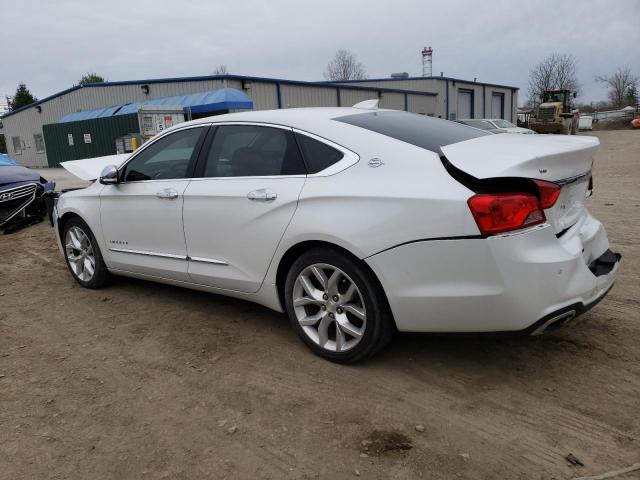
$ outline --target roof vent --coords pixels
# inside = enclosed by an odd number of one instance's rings
[[[366,100],[353,105],[353,108],[371,110],[376,110],[378,109],[379,99],[372,99],[370,100]]]

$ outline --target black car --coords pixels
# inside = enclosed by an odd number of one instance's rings
[[[0,167],[0,228],[6,233],[26,225],[40,221],[47,211],[45,200],[49,192],[54,192],[55,182],[49,182],[36,172],[21,166],[4,163]]]

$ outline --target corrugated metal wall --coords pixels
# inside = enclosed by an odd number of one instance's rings
[[[348,107],[355,105],[357,103],[367,100],[374,99],[378,99],[378,92],[374,90],[368,91],[341,89],[340,91],[341,106]]]
[[[327,87],[327,88],[312,86],[306,86],[282,84],[281,87],[282,108],[309,107],[329,107],[338,105],[337,98],[337,92],[335,87]]]
[[[48,166],[47,153],[36,153],[34,135],[43,134],[43,125],[54,124],[64,115],[73,112],[144,100],[199,92],[224,87],[243,89],[253,100],[255,110],[279,108],[278,93],[280,89],[280,104],[281,108],[309,106],[338,106],[338,87],[341,106],[351,106],[361,101],[379,97],[377,88],[395,89],[436,93],[430,96],[406,93],[406,106],[409,111],[448,118],[450,113],[455,113],[457,108],[457,87],[474,89],[474,113],[477,118],[490,114],[491,96],[493,91],[504,93],[506,118],[514,117],[517,100],[517,93],[508,88],[502,88],[470,82],[454,81],[440,78],[379,81],[374,80],[348,84],[343,87],[336,84],[330,86],[297,84],[278,80],[230,76],[225,79],[187,79],[183,81],[153,81],[130,84],[115,84],[82,88],[66,93],[40,104],[41,112],[32,107],[3,119],[5,137],[9,154],[24,165],[37,167]],[[381,92],[380,107],[405,110],[405,94],[401,92]],[[25,147],[22,152],[14,152],[12,136],[19,136]],[[363,88],[371,87],[370,91],[349,89],[348,85]],[[148,95],[143,92],[141,85],[149,85]],[[449,89],[447,102],[447,84]],[[45,139],[47,151],[49,146]]]
[[[71,122],[50,124],[43,127],[45,142],[47,150],[48,166],[57,168],[62,161],[116,154],[115,139],[128,134],[139,132],[138,113]],[[91,134],[90,143],[85,143],[84,134]],[[69,134],[73,139],[73,146],[69,142]]]

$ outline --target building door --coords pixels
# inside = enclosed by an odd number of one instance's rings
[[[460,89],[458,91],[457,119],[467,119],[474,118],[473,113],[473,91]]]
[[[492,93],[492,99],[491,118],[498,119],[504,119],[504,94],[500,93]]]

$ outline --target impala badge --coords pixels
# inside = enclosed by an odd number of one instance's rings
[[[376,168],[380,166],[384,165],[384,163],[382,159],[378,158],[373,158],[369,160],[368,165],[373,168]]]

